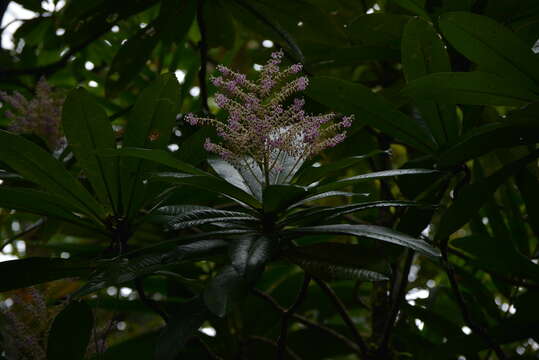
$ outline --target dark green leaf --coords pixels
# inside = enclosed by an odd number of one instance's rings
[[[421,19],[417,18],[412,20],[406,25],[402,42],[402,57],[403,71],[407,81],[409,82],[431,73],[452,71],[448,55],[445,46],[430,24]],[[416,103],[424,119],[433,135],[439,145],[443,145],[454,140],[458,137],[459,127],[455,105],[450,105],[446,106],[430,102],[421,101],[418,97]]]
[[[370,249],[358,245],[335,243],[317,243],[310,245],[292,248],[286,251],[284,255],[287,259],[303,268],[306,271],[325,280],[348,279],[374,281],[378,281],[389,280],[388,276],[383,275],[388,272],[389,268],[383,261],[384,257],[378,250]]]
[[[348,35],[352,43],[359,45],[376,46],[380,46],[386,48],[393,48],[398,49],[405,25],[410,20],[410,16],[387,13],[373,13],[375,14],[362,15],[353,21],[347,28]]]
[[[520,39],[508,29],[488,17],[466,12],[453,12],[442,15],[439,20],[441,29],[444,35],[455,48],[471,60],[478,64],[483,70],[497,74],[516,83],[537,91],[539,87],[539,61],[530,48]]]
[[[443,104],[453,104],[494,105],[521,106],[532,102],[538,100],[538,95],[523,87],[511,79],[503,78],[491,73],[475,71],[477,72],[447,73],[441,73],[431,74],[412,81],[404,88],[403,93],[416,99],[432,101]]]
[[[283,210],[292,204],[309,195],[308,189],[305,187],[294,185],[272,185],[264,188],[263,201],[263,208],[265,213],[275,213]]]
[[[441,240],[447,238],[454,232],[467,223],[481,208],[490,198],[500,185],[531,161],[537,158],[539,152],[534,153],[504,166],[504,167],[488,177],[467,185],[461,189],[458,196],[450,207],[446,211],[440,221],[436,234],[436,239]]]
[[[105,214],[104,209],[74,177],[65,169],[61,163],[37,145],[17,135],[1,130],[0,131],[0,156],[3,162],[7,164],[26,179],[31,181],[39,185],[45,189],[63,198],[67,202],[71,203],[72,206],[95,219],[103,219]]]
[[[119,200],[117,160],[113,159],[101,158],[94,153],[106,149],[115,149],[116,145],[112,127],[105,112],[84,89],[77,89],[72,91],[65,101],[62,112],[62,126],[70,146],[74,153],[76,158],[99,198],[102,202],[109,203],[115,210]]]
[[[244,296],[247,288],[247,284],[242,276],[237,272],[233,266],[226,266],[213,278],[209,282],[204,292],[204,301],[209,310],[214,314],[220,317],[224,317],[239,300]]]
[[[77,262],[70,260],[51,258],[31,257],[25,259],[5,261],[0,263],[0,269],[1,273],[11,275],[5,277],[0,285],[0,292],[26,287],[33,285],[64,278],[84,276],[90,273],[96,265],[86,262]]]
[[[84,302],[75,301],[71,303],[56,316],[52,324],[48,338],[47,349],[47,359],[52,360],[62,360],[67,359],[80,360],[84,359],[93,327],[93,323],[94,317],[91,308]]]
[[[332,234],[338,234],[351,235],[361,237],[366,237],[391,243],[406,247],[432,257],[437,257],[441,255],[438,250],[434,248],[425,241],[413,238],[407,235],[382,226],[368,225],[335,224],[333,225],[325,225],[305,227],[294,229],[289,231],[293,233],[314,233],[323,234],[327,233]]]
[[[271,259],[278,245],[278,239],[272,238],[265,236],[245,236],[231,242],[229,249],[232,265],[239,274],[245,277],[248,282],[251,282],[257,279],[261,273],[265,264]]]
[[[195,333],[210,314],[201,298],[198,297],[194,299],[179,305],[179,311],[172,315],[171,318],[160,335],[156,347],[154,360],[175,360],[184,348],[186,342]]]
[[[139,97],[132,111],[126,130],[123,146],[156,149],[164,149],[169,141],[176,116],[180,89],[177,79],[171,73],[162,76],[145,89]],[[124,210],[128,216],[134,216],[144,201],[145,193],[145,187],[142,181],[143,174],[154,169],[156,165],[139,159],[123,159],[122,164],[122,190]]]
[[[315,77],[311,79],[310,85],[307,91],[308,96],[334,110],[346,113],[351,113],[356,114],[358,121],[362,121],[414,147],[423,152],[430,153],[435,146],[431,136],[419,123],[405,115],[396,109],[379,95],[375,94],[368,88],[362,85],[330,77]]]

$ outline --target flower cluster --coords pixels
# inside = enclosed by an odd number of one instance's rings
[[[261,174],[266,185],[277,182],[270,180],[279,178],[287,182],[306,159],[311,157],[328,147],[332,147],[343,141],[346,135],[345,128],[351,127],[353,116],[346,116],[337,122],[332,122],[337,116],[333,113],[321,115],[309,115],[303,109],[305,102],[302,98],[289,99],[293,94],[305,90],[309,82],[308,77],[296,75],[302,70],[302,64],[295,64],[284,69],[280,68],[283,52],[272,52],[271,59],[261,68],[259,80],[251,81],[243,74],[237,73],[224,66],[218,66],[217,69],[221,75],[210,80],[221,91],[215,95],[216,104],[229,113],[225,122],[214,119],[197,117],[193,114],[187,114],[185,120],[192,125],[204,125],[209,124],[215,127],[224,143],[218,145],[207,139],[204,146],[207,151],[217,154],[237,168],[247,168],[254,174]]]
[[[37,84],[35,97],[29,100],[18,92],[10,95],[4,92],[0,92],[0,99],[10,105],[13,110],[6,110],[5,114],[7,118],[11,120],[10,126],[10,130],[17,133],[31,133],[43,138],[51,150],[59,148],[64,143],[61,130],[61,110],[65,97],[63,93],[52,89],[45,79],[41,78]]]

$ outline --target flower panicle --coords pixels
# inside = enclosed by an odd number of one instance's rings
[[[287,158],[292,158],[299,164],[327,148],[335,146],[346,139],[346,129],[352,126],[353,116],[345,116],[336,122],[337,115],[333,113],[317,115],[307,114],[304,109],[305,100],[299,97],[289,100],[293,95],[306,89],[309,84],[309,78],[300,75],[302,68],[302,64],[294,64],[281,70],[281,64],[284,54],[282,50],[274,53],[261,69],[257,80],[248,80],[246,76],[221,65],[217,66],[219,76],[211,78],[211,82],[219,91],[214,98],[218,107],[229,113],[225,121],[208,118],[198,117],[192,113],[185,115],[185,121],[191,125],[210,125],[215,127],[218,135],[222,138],[222,144],[217,144],[206,138],[204,149],[218,155],[235,166],[245,166],[245,158],[252,158],[263,174],[282,171]]]

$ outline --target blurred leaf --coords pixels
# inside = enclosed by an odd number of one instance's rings
[[[407,235],[382,226],[368,225],[334,224],[332,225],[323,225],[297,228],[297,229],[288,230],[288,232],[295,233],[314,233],[323,234],[327,233],[332,234],[339,234],[356,236],[361,237],[365,237],[391,243],[410,248],[425,255],[433,257],[440,257],[440,252],[425,241],[413,238]]]
[[[402,59],[403,71],[407,81],[409,82],[426,75],[439,72],[447,72],[451,71],[451,67],[448,55],[444,45],[439,36],[429,24],[423,20],[417,18],[410,21],[405,28],[402,43]],[[424,119],[437,142],[441,146],[458,138],[459,126],[455,106],[451,104],[447,106],[431,102],[423,101],[419,98],[416,98],[417,105]]]
[[[363,121],[372,126],[414,147],[423,152],[430,153],[435,145],[429,133],[419,124],[396,109],[389,103],[380,96],[375,94],[369,89],[362,85],[329,77],[315,77],[311,79],[310,85],[307,91],[308,96],[321,103],[337,111],[356,114],[358,121]]]
[[[227,49],[231,49],[234,47],[235,37],[236,37],[234,24],[231,15],[222,0],[208,0],[204,2],[204,17],[206,26],[208,43],[209,48],[219,47],[223,47]]]
[[[453,104],[492,105],[520,106],[530,103],[539,99],[538,95],[523,87],[518,83],[509,78],[503,78],[493,74],[476,71],[475,72],[447,73],[438,73],[427,75],[412,81],[403,89],[403,93],[415,99],[433,101],[443,104]]]
[[[353,44],[372,46],[380,46],[386,48],[393,48],[398,49],[405,25],[410,20],[410,16],[387,13],[374,13],[372,14],[362,15],[357,18],[347,27],[347,33]]]
[[[444,35],[455,48],[471,60],[478,64],[482,70],[494,73],[537,92],[539,88],[539,61],[528,46],[508,29],[488,17],[466,12],[453,12],[442,15],[439,20],[441,29]]]
[[[105,215],[104,209],[75,178],[64,167],[61,163],[37,145],[19,136],[0,129],[0,155],[3,162],[7,164],[26,179],[35,183],[54,194],[64,199],[74,207],[96,219],[103,219]]]
[[[25,259],[15,260],[11,260],[0,263],[0,271],[4,274],[10,274],[10,276],[6,276],[0,285],[0,292],[27,287],[33,285],[64,278],[84,276],[88,274],[95,268],[94,264],[87,262],[78,262],[70,260],[55,258],[30,257]]]
[[[75,360],[84,359],[94,324],[94,317],[91,308],[84,302],[75,301],[71,303],[60,312],[55,318],[53,322],[48,336],[47,351],[47,359],[52,360],[62,360],[67,358]]]
[[[425,0],[394,0],[395,3],[414,14],[418,15],[427,19],[429,19],[429,15],[428,14],[425,10]]]
[[[534,232],[536,237],[539,237],[539,202],[535,200],[539,198],[539,180],[527,169],[522,169],[517,174],[515,178],[516,182],[526,208],[526,212],[528,216],[527,220]]]
[[[119,177],[116,159],[104,159],[97,156],[94,152],[106,149],[115,149],[116,145],[115,139],[111,125],[105,112],[84,89],[78,89],[71,92],[65,101],[62,112],[62,126],[68,140],[69,144],[84,172],[101,201],[109,204],[116,210],[119,202],[118,177]]]

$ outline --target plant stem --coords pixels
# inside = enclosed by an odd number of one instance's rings
[[[295,301],[290,308],[284,311],[281,321],[281,332],[279,337],[277,341],[277,354],[276,358],[279,360],[284,360],[286,347],[286,341],[288,332],[289,322],[290,319],[300,306],[305,299],[311,278],[309,274],[305,274],[303,283],[297,296]]]

